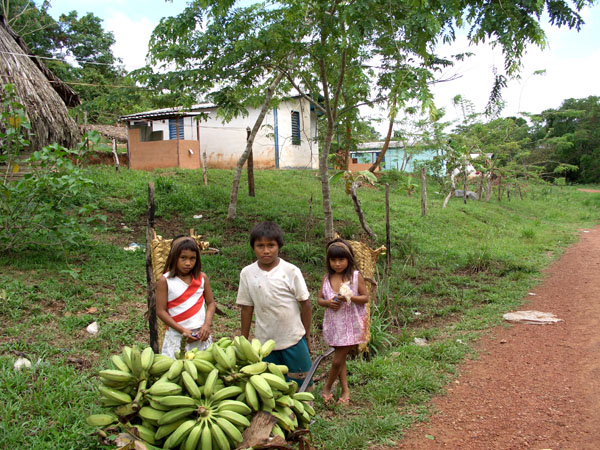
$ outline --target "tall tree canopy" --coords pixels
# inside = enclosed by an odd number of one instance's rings
[[[577,166],[579,170],[567,172],[566,177],[568,181],[584,183],[600,183],[600,97],[591,96],[583,99],[566,99],[558,109],[550,109],[532,117],[535,122],[533,133],[536,139],[536,144],[533,148],[531,158],[544,166],[546,175],[552,175],[562,164]]]
[[[167,80],[172,92],[212,93],[215,98],[242,104],[258,92],[248,87],[264,86],[276,71],[284,74],[286,80],[322,114],[326,125],[319,159],[326,239],[334,236],[332,209],[329,190],[328,159],[335,128],[362,105],[385,102],[392,116],[410,101],[417,99],[425,108],[434,109],[430,88],[440,69],[451,64],[451,60],[440,58],[436,52],[439,44],[454,42],[458,28],[468,27],[468,39],[474,43],[487,43],[501,48],[505,58],[504,70],[497,74],[492,99],[497,98],[508,77],[516,75],[527,44],[545,45],[545,36],[540,21],[545,10],[553,25],[579,29],[583,23],[579,10],[594,0],[545,0],[534,2],[527,0],[511,0],[499,3],[480,0],[412,2],[381,0],[292,0],[266,1],[247,7],[236,7],[232,1],[192,0],[181,15],[162,22],[155,32],[151,56],[164,64],[165,74],[152,74]]]

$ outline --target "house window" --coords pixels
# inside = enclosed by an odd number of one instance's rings
[[[184,140],[184,131],[183,118],[179,118],[177,119],[169,119],[169,140],[177,139]]]
[[[301,143],[300,126],[300,115],[298,111],[292,111],[291,114],[292,137],[292,144],[295,145],[300,145]]]

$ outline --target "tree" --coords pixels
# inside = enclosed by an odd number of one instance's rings
[[[185,90],[211,72],[197,68],[228,63],[232,80],[217,79],[230,87],[234,101],[244,96],[239,88],[252,80],[268,79],[269,69],[283,73],[289,85],[293,86],[324,117],[325,129],[319,163],[326,240],[334,236],[328,169],[329,155],[336,128],[361,105],[386,102],[392,118],[409,101],[417,100],[427,109],[434,110],[430,86],[435,80],[436,71],[453,63],[436,55],[436,46],[441,43],[452,43],[456,38],[456,30],[464,25],[469,27],[468,39],[474,43],[488,42],[501,48],[505,57],[504,72],[497,75],[491,99],[496,101],[507,78],[518,73],[520,61],[528,44],[545,45],[545,35],[539,21],[543,11],[547,10],[552,24],[577,29],[584,23],[577,11],[594,0],[548,0],[537,2],[518,0],[499,3],[476,0],[454,3],[440,1],[413,3],[378,0],[358,0],[347,2],[336,0],[283,0],[276,2],[266,2],[246,8],[234,8],[231,2],[193,1],[194,9],[187,9],[188,21],[197,25],[194,36],[184,32],[185,39],[172,43],[155,33],[163,55],[182,55],[188,53],[185,47],[199,48],[197,43],[203,41],[214,47],[220,42],[212,42],[222,33],[212,25],[237,28],[238,32],[232,54],[226,50],[232,46],[226,41],[219,55],[194,54],[191,61],[179,60],[190,76],[171,80]],[[246,63],[255,59],[255,53],[261,56],[253,67]],[[181,22],[173,23],[175,36]],[[265,82],[259,84],[264,92]],[[240,20],[242,13],[246,22]]]
[[[596,183],[600,181],[600,129],[598,125],[600,121],[600,97],[591,96],[583,99],[566,99],[559,108],[547,110],[538,115],[531,116],[534,120],[536,141],[531,156],[531,162],[544,166],[544,173],[547,178],[554,178],[555,174],[563,174],[568,182]],[[577,166],[577,170],[565,170],[565,167]]]

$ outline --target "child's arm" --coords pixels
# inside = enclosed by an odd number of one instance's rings
[[[312,305],[310,299],[305,300],[300,302],[301,306],[301,320],[305,330],[305,335],[309,352],[312,353],[311,346],[310,334],[312,319]]]
[[[168,327],[172,328],[192,341],[197,339],[192,336],[191,330],[185,328],[178,324],[169,314],[167,308],[167,297],[168,290],[166,278],[162,277],[157,281],[156,296],[156,314]]]
[[[359,295],[350,297],[350,300],[355,303],[360,304],[366,304],[369,300],[368,293],[366,287],[365,281],[361,273],[359,272],[357,277],[358,281],[358,291]]]
[[[242,305],[241,308],[241,335],[248,339],[250,331],[254,306]]]
[[[201,328],[196,332],[196,338],[202,341],[206,341],[210,337],[210,333],[213,319],[216,309],[216,305],[210,285],[208,278],[203,272],[202,276],[204,280],[204,298],[206,309],[205,321]]]

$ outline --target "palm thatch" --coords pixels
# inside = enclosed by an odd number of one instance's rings
[[[80,139],[81,135],[78,127],[74,120],[68,116],[67,107],[72,107],[80,104],[80,99],[75,91],[56,77],[39,58],[33,56],[22,39],[7,25],[4,16],[0,16],[0,79],[3,85],[10,84],[14,85],[18,101],[24,106],[28,119],[31,124],[33,135],[29,137],[31,144],[31,149],[38,149],[53,142],[72,149]]]

